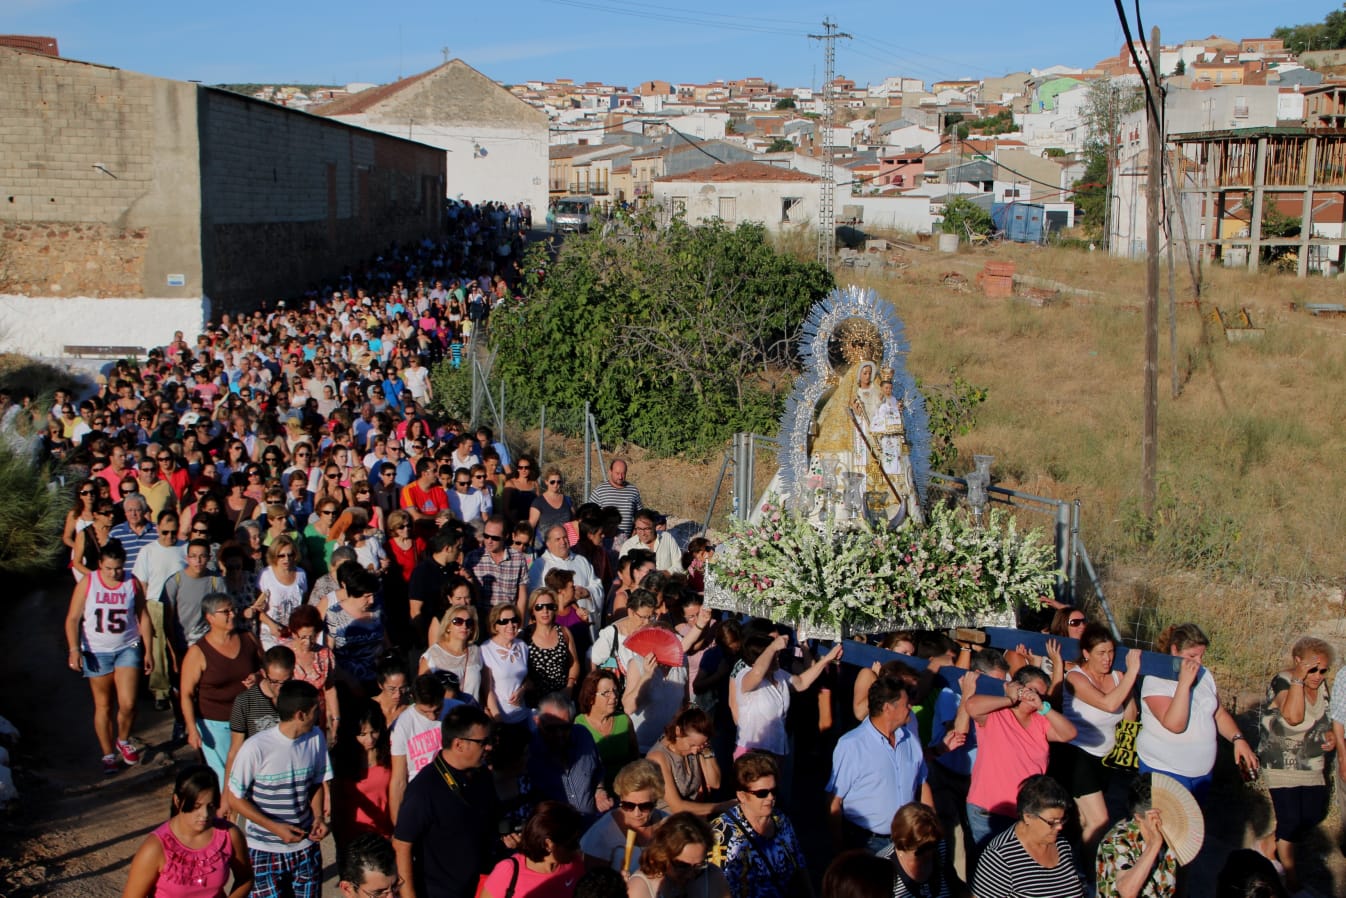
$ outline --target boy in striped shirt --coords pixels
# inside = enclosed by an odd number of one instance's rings
[[[276,703],[280,723],[245,740],[234,759],[229,778],[231,806],[247,820],[244,829],[255,877],[252,895],[262,898],[285,895],[301,898],[320,898],[322,879],[321,843],[326,831],[322,784],[332,777],[325,736],[315,725],[319,692],[310,684],[292,679],[279,687]]]

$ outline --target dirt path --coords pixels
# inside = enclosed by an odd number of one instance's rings
[[[173,722],[170,712],[156,712],[147,695],[140,700],[134,735],[149,745],[141,765],[107,778],[101,773],[99,748],[92,729],[92,699],[84,679],[66,668],[62,626],[71,591],[66,578],[10,599],[0,640],[0,713],[20,728],[23,737],[13,757],[20,799],[0,821],[0,898],[116,898],[121,894],[129,861],[144,837],[167,818],[175,767],[193,760],[190,749],[167,750]],[[330,862],[330,842],[323,846]]]

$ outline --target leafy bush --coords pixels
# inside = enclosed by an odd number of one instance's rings
[[[606,442],[624,438],[660,455],[707,452],[722,446],[735,431],[774,432],[789,386],[796,335],[809,307],[832,287],[831,274],[815,262],[801,262],[775,249],[762,225],[744,223],[733,229],[720,222],[693,227],[678,219],[665,228],[644,215],[620,227],[568,237],[553,261],[531,255],[525,269],[535,273],[523,291],[528,299],[501,307],[492,315],[492,348],[497,352],[494,374],[507,380],[511,408],[592,406]]]
[[[951,199],[946,203],[941,228],[944,233],[966,236],[969,231],[974,234],[989,234],[995,229],[991,214],[965,197],[958,196]]]
[[[447,360],[440,363],[431,371],[431,382],[434,396],[433,405],[444,415],[461,420],[467,421],[471,413],[472,383],[470,360],[464,357],[461,367],[456,368]]]
[[[919,379],[917,384],[924,397],[928,414],[931,449],[930,470],[954,473],[959,455],[954,438],[970,433],[976,421],[976,408],[988,399],[988,391],[967,381],[956,369],[950,369],[951,382],[941,384],[924,384]]]

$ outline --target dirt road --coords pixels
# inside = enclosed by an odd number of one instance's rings
[[[145,836],[168,817],[175,766],[192,761],[192,752],[184,746],[171,753],[167,748],[173,723],[170,712],[156,712],[148,695],[141,698],[134,735],[150,746],[140,766],[106,778],[100,768],[100,751],[92,729],[92,700],[84,678],[66,668],[62,625],[70,594],[69,580],[63,576],[57,582],[10,597],[0,637],[0,713],[21,729],[22,739],[13,758],[20,799],[0,821],[0,898],[118,898],[125,882],[126,865]],[[332,877],[330,841],[324,847]]]

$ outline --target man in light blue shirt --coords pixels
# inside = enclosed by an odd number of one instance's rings
[[[840,739],[834,751],[832,774],[827,787],[831,800],[829,812],[834,845],[837,849],[857,847],[877,855],[889,845],[891,822],[899,807],[916,800],[934,808],[922,748],[910,705],[910,698],[906,685],[894,677],[880,676],[871,687],[868,696],[868,716],[854,729]]]

